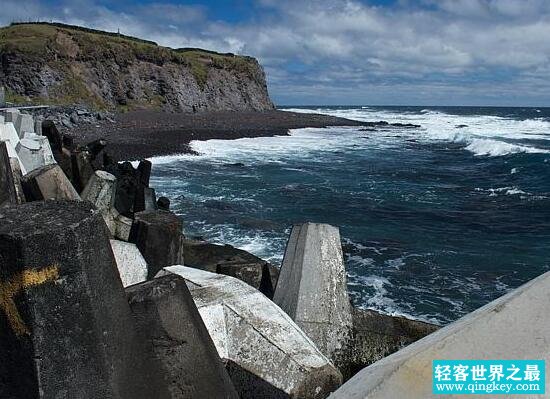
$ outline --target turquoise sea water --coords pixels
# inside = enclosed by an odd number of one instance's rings
[[[550,109],[506,108],[338,107],[303,107],[292,111],[323,113],[365,121],[385,121],[420,124],[421,128],[366,131],[354,128],[299,129],[284,137],[194,142],[192,147],[201,154],[154,158],[152,183],[158,194],[172,198],[173,210],[184,217],[187,235],[198,235],[215,242],[232,244],[278,264],[282,259],[291,224],[305,221],[326,222],[340,227],[346,259],[350,294],[355,305],[444,324],[476,308],[550,269]]]

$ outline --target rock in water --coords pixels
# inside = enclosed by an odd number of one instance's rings
[[[319,350],[296,324],[280,308],[258,291],[238,279],[183,266],[165,267],[164,272],[179,275],[185,279],[198,309],[220,356],[225,362],[233,383],[241,398],[299,398],[318,399],[325,398],[341,384],[341,374]]]
[[[145,340],[139,336],[117,270],[109,242],[107,229],[100,215],[84,202],[58,201],[44,201],[0,209],[0,329],[0,398],[27,399],[74,398],[103,399],[107,398],[134,399],[169,398],[161,370]]]
[[[183,225],[178,216],[171,212],[158,210],[159,211],[147,211],[136,213],[134,223],[131,228],[129,241],[136,244],[143,255],[148,264],[149,270],[148,278],[152,278],[164,267],[179,264],[183,264],[183,249],[182,244],[183,238],[182,233]]]
[[[154,353],[164,368],[170,383],[171,399],[203,398],[238,399],[238,395],[228,375],[197,309],[184,280],[177,276],[171,275],[129,287],[127,291],[129,302],[140,328],[153,343]]]
[[[284,257],[273,301],[282,308],[303,330],[315,343],[323,353],[339,366],[345,361],[345,353],[350,342],[353,324],[350,301],[348,296],[345,269],[339,231],[336,227],[324,224],[305,223],[293,227]]]

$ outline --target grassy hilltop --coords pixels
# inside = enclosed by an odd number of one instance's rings
[[[184,91],[188,89],[196,107],[212,102],[195,92],[205,91],[209,85],[216,86],[216,79],[236,78],[231,83],[237,84],[241,81],[266,88],[263,71],[254,58],[190,48],[174,49],[160,46],[153,42],[114,33],[55,23],[16,23],[0,29],[0,54],[2,61],[0,80],[7,88],[10,100],[63,104],[84,102],[98,108],[143,106],[160,107],[167,104],[172,108],[186,108],[185,94],[176,99],[178,93],[170,93],[170,85],[178,86]],[[195,82],[187,82],[182,78],[178,78],[178,74],[192,76]],[[132,78],[138,82],[133,85]]]

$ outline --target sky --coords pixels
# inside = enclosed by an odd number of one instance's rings
[[[151,40],[168,47],[195,47],[255,56],[264,67],[272,100],[279,105],[487,105],[514,106],[550,106],[550,0],[233,0],[191,1],[171,0],[2,0],[0,11],[0,24],[5,25],[17,20],[52,20],[122,33]]]

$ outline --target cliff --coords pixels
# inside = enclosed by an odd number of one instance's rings
[[[0,28],[0,84],[7,88],[7,101],[65,105],[70,104],[82,104],[98,109],[109,109],[128,110],[146,107],[171,111],[266,110],[275,108],[268,95],[263,69],[253,57],[217,53],[198,49],[172,49],[160,46],[153,42],[117,34],[61,24],[37,23],[22,23]]]

